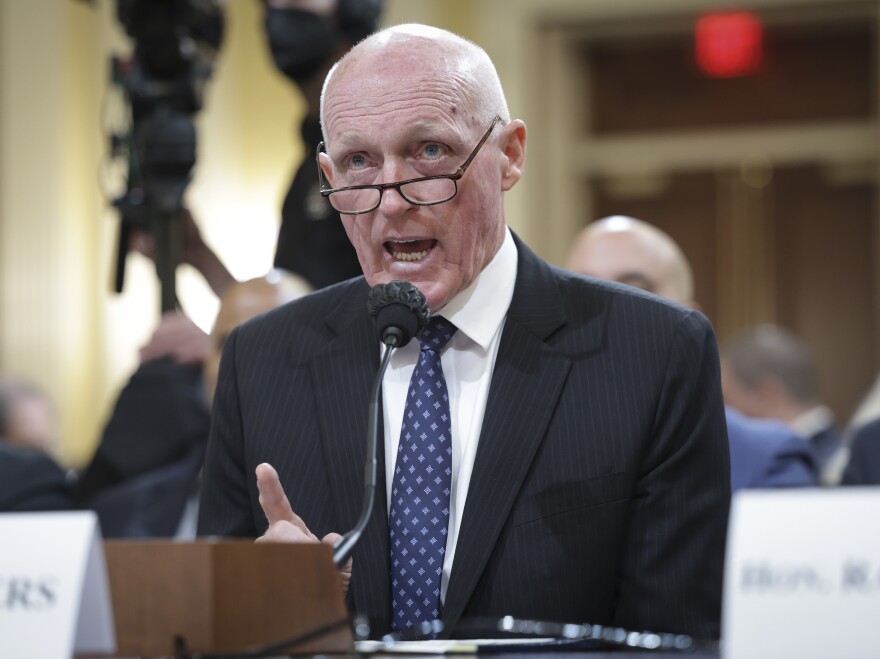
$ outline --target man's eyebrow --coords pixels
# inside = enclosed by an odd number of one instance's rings
[[[455,146],[466,146],[459,132],[451,128],[447,123],[429,120],[416,120],[406,126],[401,132],[400,141],[405,142],[428,138],[435,138],[441,141],[449,142]],[[355,130],[349,130],[339,134],[334,140],[332,146],[344,149],[353,148],[368,150],[375,147],[375,143],[371,140],[365,140],[363,134]]]
[[[409,125],[407,129],[408,132],[413,134],[434,133],[453,133],[448,123],[428,120],[416,120]]]
[[[434,139],[438,141],[444,142],[457,149],[462,149],[469,148],[467,140],[459,131],[451,127],[446,122],[426,121],[417,121],[410,125],[408,133],[411,139]]]

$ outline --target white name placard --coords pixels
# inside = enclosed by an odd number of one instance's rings
[[[722,633],[722,656],[726,659],[827,659],[831,657],[874,658],[880,656],[880,488],[844,488],[759,491],[744,491],[733,497],[725,569]]]
[[[91,512],[62,513],[0,514],[0,644],[2,656],[19,659],[69,659],[76,653],[115,653],[115,638],[109,589],[96,515]]]

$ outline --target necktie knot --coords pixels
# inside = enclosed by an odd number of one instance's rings
[[[452,337],[458,329],[450,321],[440,316],[433,316],[429,321],[427,325],[418,333],[417,338],[420,344],[422,351],[431,351],[439,353]]]

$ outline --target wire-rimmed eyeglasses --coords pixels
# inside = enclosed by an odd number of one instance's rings
[[[327,188],[319,157],[324,148],[323,141],[318,145],[316,154],[319,176],[320,194],[329,200],[332,207],[339,213],[354,215],[371,212],[380,206],[383,192],[388,189],[394,189],[408,202],[415,205],[426,206],[439,204],[449,201],[457,195],[457,183],[465,174],[469,166],[491,134],[496,124],[502,121],[501,117],[496,115],[487,131],[461,166],[453,174],[427,176],[389,183],[368,185],[358,185],[335,188]]]

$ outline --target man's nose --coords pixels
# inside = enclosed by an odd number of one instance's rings
[[[395,187],[390,187],[383,190],[382,198],[380,204],[380,210],[389,215],[401,213],[413,207],[413,205],[405,199],[399,189]],[[389,162],[383,172],[385,176],[385,180],[391,182],[405,180],[409,177],[400,163]]]
[[[380,203],[380,208],[385,214],[390,215],[398,214],[404,212],[414,206],[404,198],[398,188],[385,188]]]

